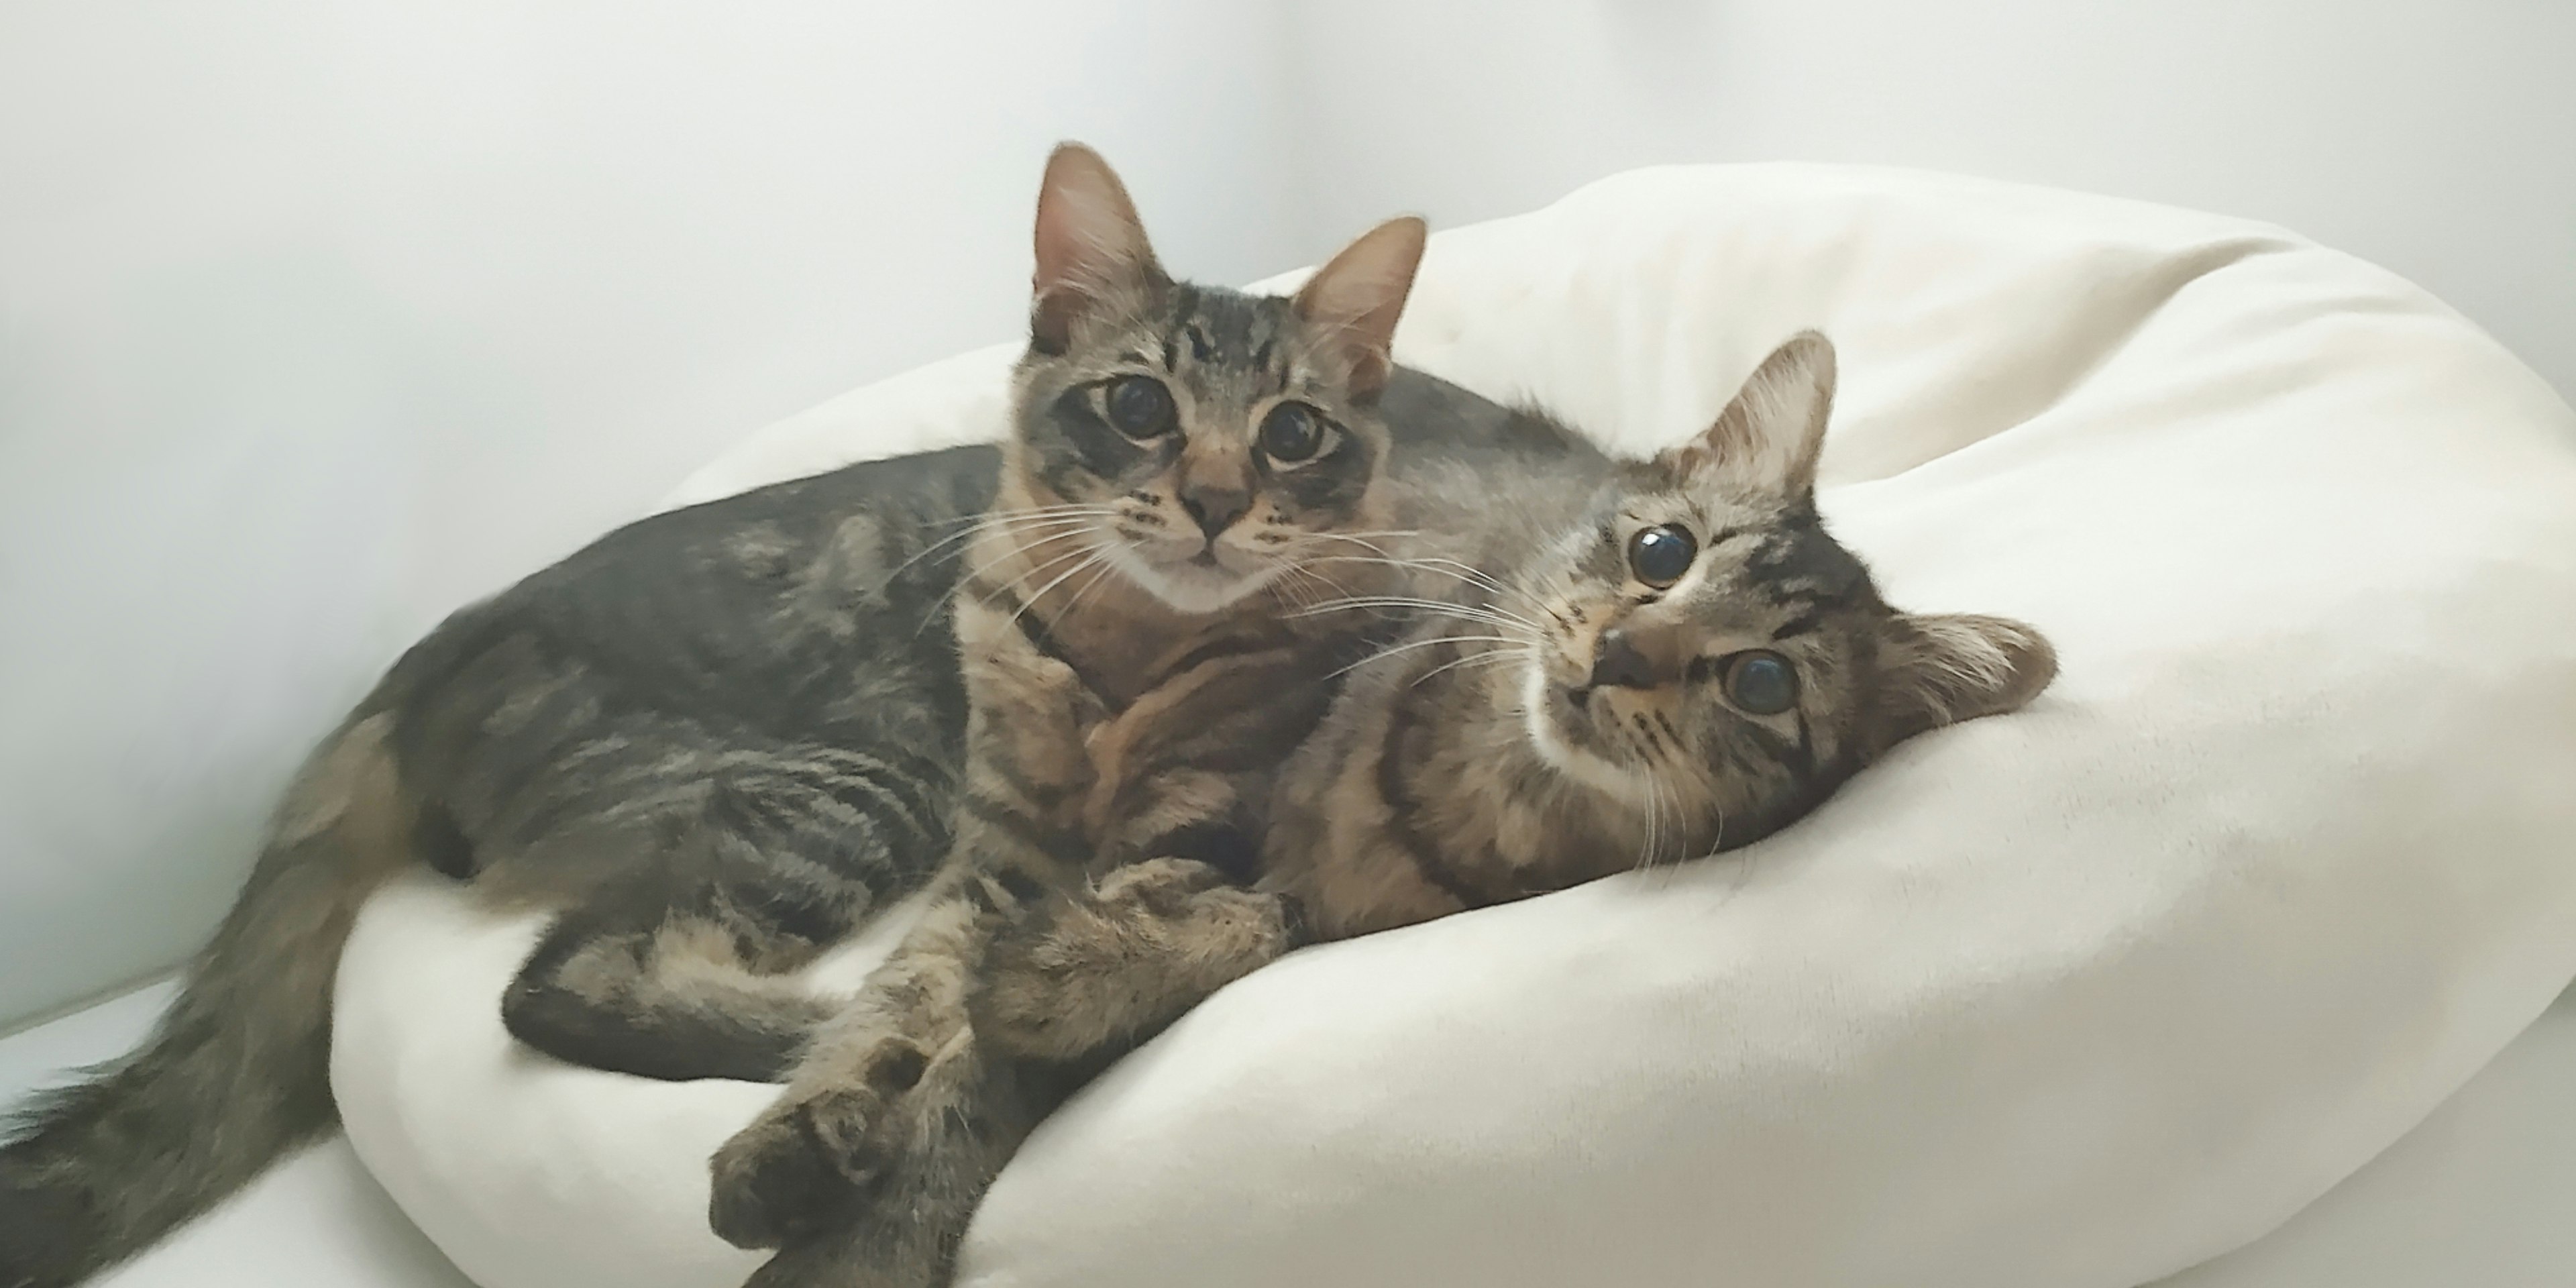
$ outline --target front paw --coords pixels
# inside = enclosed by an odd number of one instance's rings
[[[1193,896],[1228,883],[1224,873],[1212,865],[1192,859],[1160,857],[1122,865],[1098,880],[1095,896],[1102,905],[1142,909],[1162,918],[1184,916]]]
[[[927,1057],[917,1045],[890,1038],[872,1056],[862,1082],[855,1085],[825,1087],[784,1099],[726,1142],[711,1160],[710,1226],[721,1239],[747,1249],[774,1248],[809,1237],[839,1222],[892,1160],[892,1102],[918,1082]]]
[[[774,1108],[725,1143],[711,1161],[712,1185],[708,1220],[714,1232],[731,1244],[748,1249],[775,1248],[827,1228],[849,1207],[880,1166],[867,1149],[865,1130],[871,1116],[859,1095],[837,1091]]]
[[[1266,961],[1305,943],[1308,935],[1302,904],[1287,895],[1250,889],[1233,883],[1221,869],[1200,860],[1164,857],[1126,865],[1101,880],[1097,887],[1097,900],[1114,916],[1149,915],[1182,951],[1182,963]]]

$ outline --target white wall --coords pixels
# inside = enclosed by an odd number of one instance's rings
[[[202,6],[119,0],[20,0],[0,8],[0,1025],[165,966],[204,936],[241,879],[261,816],[295,760],[405,644],[446,613],[642,510],[692,467],[755,426],[878,376],[1015,334],[1024,315],[1029,217],[1044,151],[1061,136],[1094,141],[1123,169],[1174,267],[1234,281],[1313,257],[1286,199],[1277,9],[1185,3],[878,5],[816,0],[740,5],[623,0],[273,0]]]
[[[2114,5],[2027,0],[1270,0],[918,5],[647,0],[245,0],[215,7],[126,0],[18,0],[0,8],[0,1025],[160,968],[200,939],[233,894],[262,814],[301,750],[436,617],[638,512],[689,469],[752,427],[880,375],[1015,332],[1021,316],[1032,183],[1052,140],[1086,137],[1122,166],[1176,269],[1234,281],[1314,258],[1379,216],[1409,208],[1451,224],[1535,206],[1590,178],[1647,161],[1798,158],[1920,165],[2085,188],[2271,218],[2388,264],[2436,289],[2576,391],[2575,7],[2538,0],[2171,0]]]
[[[2102,192],[2270,220],[2400,271],[2482,323],[2571,396],[2576,396],[2576,8],[2554,0],[1569,0],[1300,0],[1302,149],[1323,229],[1410,207],[1446,225],[1525,210],[1591,178],[1653,162],[1799,159],[1920,166]]]

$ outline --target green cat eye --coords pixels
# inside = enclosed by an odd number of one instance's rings
[[[1656,525],[1639,530],[1629,539],[1627,555],[1632,574],[1641,582],[1656,589],[1667,588],[1676,582],[1689,570],[1697,555],[1696,539],[1687,529],[1678,525]]]
[[[1274,462],[1285,464],[1299,463],[1315,457],[1325,443],[1325,429],[1316,410],[1301,403],[1285,402],[1273,408],[1265,417],[1258,433],[1261,451]]]
[[[1766,716],[1783,713],[1796,704],[1799,683],[1793,666],[1783,655],[1766,650],[1752,650],[1736,654],[1728,660],[1724,676],[1725,692],[1730,703],[1749,714]]]
[[[1160,381],[1147,376],[1129,375],[1110,381],[1103,394],[1105,416],[1114,427],[1131,438],[1148,439],[1168,432],[1174,425],[1174,405],[1170,392]]]

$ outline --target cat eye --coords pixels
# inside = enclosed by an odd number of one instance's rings
[[[1261,451],[1272,461],[1282,464],[1301,463],[1317,456],[1327,441],[1327,430],[1318,412],[1303,403],[1285,402],[1273,408],[1264,418],[1258,434]]]
[[[1169,390],[1159,381],[1150,377],[1130,375],[1117,378],[1109,383],[1103,394],[1104,411],[1111,425],[1131,438],[1149,439],[1168,432],[1174,424],[1174,404]]]
[[[1724,677],[1724,690],[1729,702],[1749,714],[1765,716],[1783,713],[1796,704],[1799,683],[1793,665],[1782,655],[1766,650],[1752,650],[1733,655],[1727,662]]]
[[[1627,554],[1630,569],[1639,582],[1657,589],[1667,588],[1679,580],[1690,568],[1697,555],[1696,539],[1687,529],[1678,525],[1657,525],[1641,529],[1629,539]]]

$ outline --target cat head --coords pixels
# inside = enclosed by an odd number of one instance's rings
[[[1722,849],[1757,839],[1803,813],[1856,770],[1904,738],[1948,723],[2018,709],[2054,677],[2054,650],[2033,627],[1995,616],[1907,614],[1887,605],[1862,562],[1828,533],[1815,510],[1814,479],[1834,390],[1835,352],[1822,335],[1807,332],[1771,353],[1707,432],[1650,460],[1622,465],[1595,498],[1583,525],[1556,545],[1528,582],[1542,607],[1542,636],[1517,695],[1526,733],[1549,766],[1632,805],[1678,816],[1693,844]]]
[[[1037,516],[1024,546],[1040,559],[1087,550],[1156,598],[1186,613],[1214,612],[1278,580],[1313,535],[1377,527],[1374,488],[1390,437],[1375,407],[1391,373],[1390,343],[1426,239],[1423,222],[1405,217],[1380,225],[1336,255],[1292,297],[1266,297],[1175,281],[1162,270],[1122,183],[1096,153],[1068,143],[1049,162],[1039,203],[1029,346],[1020,364],[1008,476],[1020,508]]]

